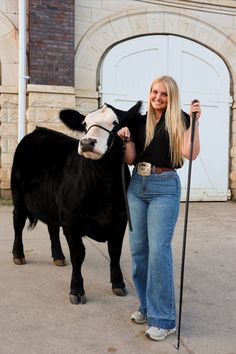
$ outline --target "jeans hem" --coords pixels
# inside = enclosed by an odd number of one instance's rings
[[[176,327],[176,322],[177,321],[173,320],[160,319],[152,317],[148,317],[147,322],[148,326],[159,327],[157,328],[168,329],[172,329]]]
[[[139,309],[140,312],[145,316],[147,316],[147,309],[145,309],[140,306]]]

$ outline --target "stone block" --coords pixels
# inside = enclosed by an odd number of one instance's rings
[[[126,39],[127,37],[131,37],[132,35],[132,31],[131,26],[129,20],[127,16],[123,16],[123,17],[116,18],[115,17],[111,23],[111,25],[116,36],[118,40]]]
[[[231,191],[231,199],[234,201],[236,201],[236,188],[232,188]]]
[[[6,153],[8,150],[8,139],[9,139],[6,135],[5,137],[3,136],[2,135],[0,130],[1,138],[0,143],[1,153]]]
[[[231,182],[236,182],[236,171],[232,171],[229,176]]]
[[[17,125],[18,121],[18,106],[17,108],[15,107],[9,107],[7,110],[7,122],[10,123],[16,123]]]
[[[2,92],[2,94],[0,96],[0,104],[2,108],[16,108],[17,110],[18,104],[18,95],[15,93],[7,93]]]
[[[178,34],[180,29],[180,15],[176,13],[174,13],[166,12],[164,15],[164,31],[167,33],[174,33]]]
[[[2,123],[1,126],[0,130],[1,132],[1,136],[6,137],[13,136],[17,136],[18,134],[18,129],[17,124],[11,123]]]
[[[0,111],[0,121],[3,122],[7,122],[8,117],[8,113],[7,109],[2,107],[2,109]]]
[[[232,128],[232,133],[235,134],[236,134],[236,119],[234,119],[233,121],[232,119],[231,130]]]
[[[96,77],[96,73],[95,70],[90,70],[82,68],[78,68],[77,73],[78,73],[78,77],[76,79],[76,87],[77,89],[86,90],[96,91],[97,87]]]
[[[179,33],[185,34],[187,33],[191,33],[193,34],[197,25],[198,20],[198,16],[194,17],[186,16],[184,15],[179,17]]]
[[[114,32],[110,22],[106,17],[103,21],[99,21],[98,25],[91,28],[86,35],[86,37],[92,46],[99,51],[104,51],[104,48],[107,48],[117,42],[117,38]]]
[[[17,85],[18,81],[18,63],[3,63],[2,66],[2,85],[10,86],[13,85]]]
[[[160,11],[161,12],[156,11],[156,8],[148,8],[146,11],[146,17],[147,29],[148,33],[163,33],[164,29],[164,12]]]
[[[80,50],[76,52],[75,63],[75,67],[84,69],[89,70],[94,72],[97,67],[98,62],[101,57],[103,53],[103,47],[101,50],[99,47],[95,42],[95,46],[87,37],[82,38],[84,39],[80,42],[79,49]],[[75,75],[75,81],[77,76],[78,75]],[[77,88],[76,84],[75,87]]]
[[[11,152],[6,152],[8,153],[3,153],[1,154],[1,158],[2,168],[6,168],[7,166],[11,166],[13,161],[13,153]]]
[[[7,141],[8,147],[8,152],[12,152],[14,153],[16,148],[18,144],[18,141],[17,136],[15,137],[8,137]]]
[[[53,93],[47,92],[43,93],[39,92],[30,92],[28,98],[28,104],[30,108],[33,107],[37,107],[35,108],[42,107],[48,107],[52,108],[59,107],[73,107],[74,105],[74,94],[64,94],[63,92]]]
[[[31,109],[28,115],[28,112],[27,115],[28,121],[34,121],[38,126],[38,123],[44,123],[44,125],[50,122],[58,122],[59,120],[59,110],[55,108],[41,107],[42,108]],[[32,112],[34,112],[34,114],[32,117]]]
[[[2,26],[2,22],[1,20],[0,33],[0,49],[1,61],[2,65],[5,64],[11,64],[15,63],[18,67],[19,56],[18,51],[18,33],[17,33],[15,28],[12,28],[7,34],[3,36],[1,32]]]
[[[236,157],[236,146],[233,146],[230,150],[230,156],[232,157]]]
[[[140,13],[134,13],[133,10],[128,10],[128,14],[130,25],[131,30],[134,35],[142,35],[143,33],[147,33],[147,25],[145,13],[146,12],[142,13],[142,10],[138,12]]]
[[[97,109],[98,107],[98,100],[95,98],[92,99],[84,98],[77,97],[76,100],[76,109],[82,114],[86,115],[91,112]]]

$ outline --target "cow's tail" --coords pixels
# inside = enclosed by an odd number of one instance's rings
[[[30,230],[33,230],[37,224],[38,220],[39,219],[33,218],[34,217],[28,215],[29,221],[28,227],[26,227]]]

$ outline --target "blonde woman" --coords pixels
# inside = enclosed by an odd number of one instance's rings
[[[149,94],[147,114],[138,116],[133,127],[129,129],[125,127],[118,131],[118,135],[126,144],[125,157],[128,164],[135,166],[128,189],[128,198],[133,229],[129,235],[132,260],[132,276],[140,303],[139,309],[131,315],[131,319],[138,324],[147,323],[148,327],[144,335],[154,340],[161,340],[176,331],[176,316],[171,244],[179,211],[181,188],[177,170],[182,167],[185,158],[189,159],[190,151],[190,141],[192,117],[192,112],[196,113],[195,133],[192,158],[194,159],[198,156],[200,148],[198,127],[200,115],[200,102],[191,102],[189,115],[181,110],[177,83],[171,76],[162,76],[152,82]]]

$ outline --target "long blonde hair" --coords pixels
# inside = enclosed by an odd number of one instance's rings
[[[161,76],[153,81],[150,87],[149,95],[148,100],[148,105],[146,127],[146,135],[145,148],[148,146],[153,138],[156,124],[156,120],[155,111],[151,104],[150,95],[154,84],[162,82],[166,87],[168,99],[167,104],[165,115],[165,128],[169,135],[169,139],[171,159],[173,166],[182,165],[183,162],[181,149],[182,145],[185,126],[182,116],[180,104],[179,90],[176,81],[172,77],[168,76]]]

